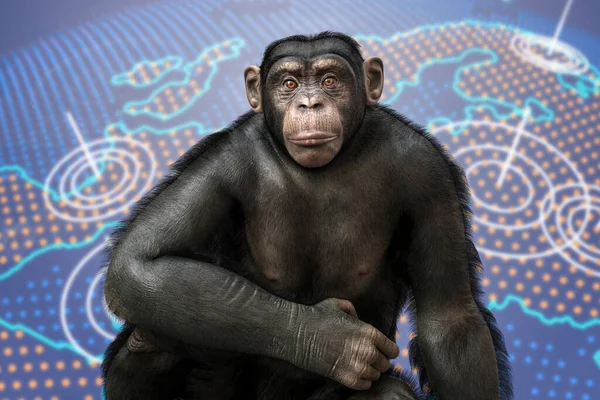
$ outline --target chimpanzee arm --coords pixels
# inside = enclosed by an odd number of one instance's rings
[[[253,191],[253,182],[244,175],[249,167],[238,160],[252,150],[249,146],[238,152],[228,151],[225,139],[206,146],[196,160],[185,168],[177,179],[157,194],[128,227],[122,239],[115,248],[106,274],[105,295],[109,308],[118,316],[132,323],[169,338],[179,340],[194,347],[220,349],[281,359],[312,372],[328,377],[352,389],[365,390],[390,366],[389,359],[397,357],[399,352],[397,345],[372,326],[358,319],[351,303],[345,300],[330,298],[311,306],[290,302],[266,291],[236,273],[214,265],[180,256],[193,246],[204,243],[228,214],[240,193]]]
[[[153,198],[130,224],[113,251],[106,275],[105,294],[108,306],[117,316],[154,332],[192,345],[271,356],[281,356],[271,352],[274,340],[286,341],[281,337],[290,333],[288,322],[295,314],[297,305],[267,292],[237,274],[214,265],[179,256],[194,246],[198,246],[205,242],[229,213],[234,202],[231,190],[233,184],[243,191],[245,182],[241,174],[245,169],[237,155],[230,150],[231,144],[224,133],[207,141],[195,160],[184,168],[178,177]]]
[[[462,172],[424,137],[417,148],[409,151],[403,164],[404,183],[408,189],[404,199],[413,224],[413,229],[407,257],[408,274],[416,305],[417,338],[433,392],[441,400],[459,399],[464,400],[499,399],[499,381],[494,348],[490,331],[476,304],[471,291],[467,250],[466,220],[461,201],[466,201],[463,197],[466,183],[462,182]]]

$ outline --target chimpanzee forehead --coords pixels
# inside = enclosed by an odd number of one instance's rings
[[[335,54],[326,54],[313,57],[308,60],[298,56],[288,56],[281,58],[272,64],[269,70],[269,76],[277,77],[281,74],[286,72],[299,74],[307,71],[306,67],[317,72],[327,70],[335,70],[339,72],[345,70],[352,74],[354,73],[350,64],[344,59],[342,57]]]
[[[328,38],[309,42],[297,41],[288,41],[278,44],[270,53],[267,67],[270,68],[276,62],[284,58],[290,58],[300,60],[306,60],[313,59],[320,56],[332,55],[336,55],[346,60],[354,70],[362,67],[362,63],[357,66],[357,55],[355,55],[349,45],[342,40],[335,38]]]
[[[288,41],[278,44],[271,52],[271,59],[278,58],[282,56],[295,56],[309,58],[324,54],[332,53],[351,59],[352,50],[349,45],[340,39],[334,38],[329,38],[312,41]]]

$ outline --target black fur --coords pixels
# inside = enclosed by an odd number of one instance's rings
[[[106,378],[109,368],[113,360],[121,348],[126,344],[127,340],[135,328],[135,325],[128,323],[124,323],[121,331],[106,349],[101,366],[101,374],[103,378]]]
[[[104,267],[107,267],[110,261],[113,250],[120,241],[127,229],[130,223],[134,221],[144,208],[159,194],[168,186],[175,181],[184,170],[188,166],[202,154],[205,153],[208,155],[214,150],[214,143],[222,140],[230,134],[238,129],[252,117],[257,113],[250,111],[239,117],[226,128],[218,132],[206,136],[201,139],[170,166],[170,170],[161,181],[157,184],[137,202],[133,206],[131,211],[127,217],[118,224],[120,225],[111,232],[107,247],[103,249],[103,260]]]
[[[394,368],[390,368],[386,373],[386,374],[394,377],[406,383],[410,386],[417,398],[417,400],[426,400],[425,395],[421,391],[417,380],[414,375],[407,371],[403,370],[395,370]]]
[[[213,144],[221,140],[230,133],[238,129],[252,117],[257,113],[250,111],[240,116],[226,128],[221,131],[215,133],[204,137],[188,150],[175,162],[169,168],[169,173],[134,205],[129,215],[123,220],[119,224],[111,233],[106,246],[102,251],[103,265],[105,268],[109,265],[113,251],[121,240],[128,227],[151,201],[167,187],[177,179],[184,169],[202,154],[207,152],[211,152],[214,148]],[[126,322],[123,326],[121,331],[116,338],[107,348],[104,355],[101,369],[103,379],[106,379],[108,371],[116,355],[122,346],[126,343],[127,339],[135,328],[134,324]],[[203,257],[207,261],[211,261],[214,254],[207,254]]]
[[[484,307],[480,298],[482,294],[478,274],[481,264],[478,253],[472,243],[470,224],[471,213],[468,187],[463,171],[448,155],[436,139],[419,126],[393,110],[383,105],[376,105],[381,109],[427,139],[442,156],[453,177],[463,216],[466,237],[469,244],[469,264],[471,292],[488,325],[494,342],[500,377],[501,400],[512,399],[511,373],[503,337],[492,314]],[[104,250],[104,265],[108,266],[114,250],[123,237],[128,227],[154,198],[177,179],[187,166],[202,155],[210,156],[220,141],[231,141],[230,133],[241,134],[242,126],[256,114],[252,111],[241,116],[225,129],[201,139],[171,166],[169,172],[155,187],[136,203],[128,217],[122,221],[112,233],[107,246]],[[287,41],[312,42],[324,39],[340,39],[349,46],[339,51],[349,55],[353,68],[362,68],[363,57],[360,53],[360,45],[353,39],[345,35],[331,32],[324,32],[317,35],[309,36],[300,35],[292,36],[274,42],[266,48],[261,65],[261,80],[276,59],[271,55],[278,45]],[[126,323],[122,331],[107,349],[102,366],[102,376],[106,380],[110,367],[119,351],[125,344],[128,338],[135,328],[134,324]],[[428,382],[427,375],[420,356],[417,341],[413,340],[410,345],[410,363],[420,371],[419,381],[422,389]],[[204,258],[209,262],[219,264],[216,260],[220,258],[223,244],[216,237]],[[404,372],[396,372],[391,369],[388,373],[410,384],[413,388],[417,387],[412,376]],[[415,315],[414,298],[410,300],[409,309],[414,322]]]
[[[512,374],[503,334],[499,329],[495,318],[489,309],[484,306],[481,298],[483,294],[481,287],[479,274],[483,268],[481,260],[472,240],[471,220],[472,216],[470,192],[466,177],[461,167],[455,162],[437,139],[420,126],[394,110],[384,105],[378,105],[378,107],[399,120],[427,139],[443,158],[453,178],[460,203],[464,222],[465,236],[468,242],[468,255],[471,290],[473,297],[485,320],[490,330],[495,349],[500,383],[501,400],[509,400],[513,398]],[[416,335],[409,343],[409,356],[412,367],[419,369],[419,378],[421,389],[430,383],[420,353]],[[411,294],[407,306],[411,320],[416,332],[416,310],[414,298]]]

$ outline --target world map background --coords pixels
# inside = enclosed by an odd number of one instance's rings
[[[592,1],[575,1],[555,51],[548,50],[565,2],[436,0],[291,2],[276,1],[165,1],[112,4],[101,17],[82,13],[78,20],[11,49],[3,37],[0,72],[0,399],[101,399],[99,367],[102,351],[118,330],[119,323],[107,314],[102,297],[101,249],[109,232],[127,214],[132,204],[168,171],[168,166],[203,136],[226,126],[247,109],[242,74],[246,65],[259,63],[266,44],[286,35],[333,30],[350,34],[361,43],[365,56],[376,55],[384,60],[386,81],[382,101],[427,128],[444,143],[466,171],[473,195],[474,238],[483,259],[485,299],[504,332],[513,367],[516,399],[600,399],[600,39],[583,16],[600,12]],[[412,328],[404,315],[398,320],[399,368],[409,368],[406,346]]]

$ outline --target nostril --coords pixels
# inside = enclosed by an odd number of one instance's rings
[[[320,108],[322,107],[322,103],[319,101],[313,101],[309,99],[310,100],[303,101],[299,103],[299,108],[302,109],[311,109]]]

